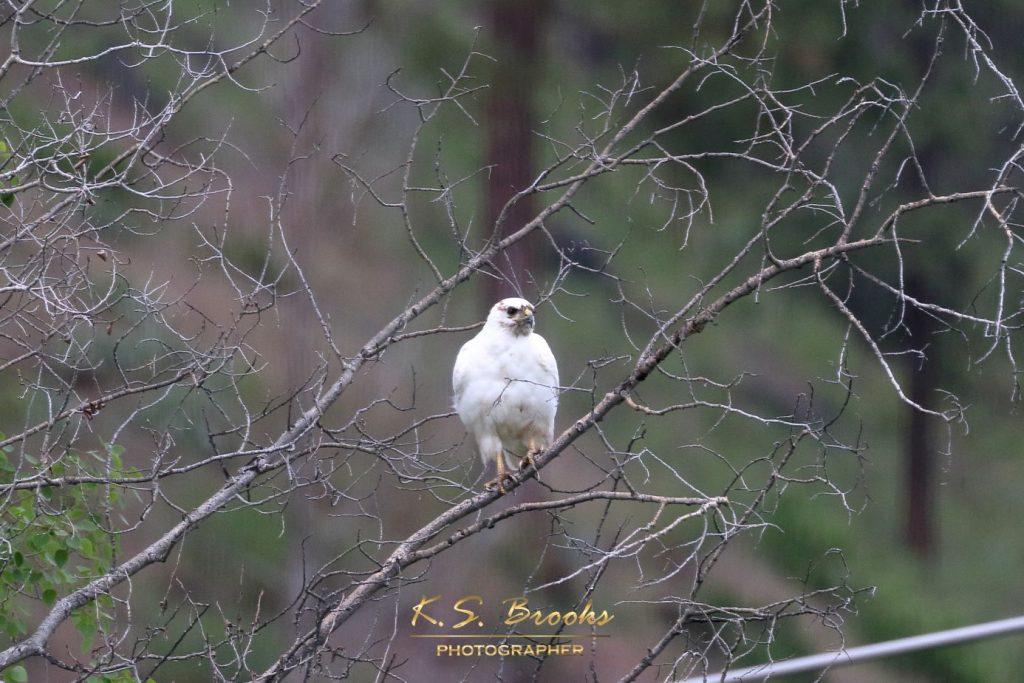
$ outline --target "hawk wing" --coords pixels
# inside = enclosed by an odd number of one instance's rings
[[[559,384],[559,378],[556,360],[549,346],[544,338],[536,334],[532,334],[530,338],[533,343],[534,354],[539,371],[538,383],[551,389],[555,397],[554,401],[557,405],[557,395]]]
[[[533,333],[530,337],[533,349],[533,355],[536,362],[536,377],[531,378],[536,384],[540,403],[537,407],[538,412],[543,416],[547,423],[545,427],[546,435],[548,441],[553,438],[554,426],[554,420],[558,404],[559,382],[559,377],[556,360],[549,346],[544,338]]]
[[[471,380],[474,368],[479,368],[483,360],[479,358],[479,354],[475,348],[475,339],[471,339],[462,346],[457,356],[453,371],[453,404],[458,409],[466,390],[467,385]]]

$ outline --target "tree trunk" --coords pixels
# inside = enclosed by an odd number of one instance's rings
[[[503,208],[514,195],[532,182],[534,173],[533,136],[535,125],[532,96],[540,62],[540,36],[547,7],[547,0],[497,0],[491,4],[488,19],[497,61],[491,84],[487,106],[487,163],[490,168],[486,189],[487,225],[493,226]],[[527,286],[536,261],[535,251],[530,243],[521,240],[496,259],[495,266],[502,280],[487,279],[488,307],[495,300],[515,294],[527,294]],[[525,197],[510,208],[496,238],[501,239],[534,217],[534,202]]]
[[[930,556],[934,550],[934,499],[935,457],[930,430],[929,416],[911,408],[906,432],[904,481],[905,501],[904,540],[908,548],[916,555],[923,558]],[[941,367],[938,348],[933,344],[924,351],[929,355],[923,360],[915,356],[910,356],[909,398],[920,406],[928,407],[938,383],[938,374]],[[930,318],[914,307],[908,305],[904,320],[915,347],[922,349],[928,344],[931,330]],[[907,288],[916,297],[931,300],[921,283],[910,281]]]

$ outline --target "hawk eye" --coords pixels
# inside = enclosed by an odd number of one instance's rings
[[[508,307],[507,309],[507,313],[509,317],[512,317],[518,313],[518,308],[514,307]]]

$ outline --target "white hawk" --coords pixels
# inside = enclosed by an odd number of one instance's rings
[[[455,361],[453,376],[454,407],[467,430],[474,438],[485,466],[492,460],[496,463],[497,477],[486,484],[488,490],[496,487],[504,494],[504,482],[512,476],[505,470],[514,466],[512,458],[518,458],[522,469],[533,463],[533,456],[547,448],[553,439],[559,381],[556,361],[545,339],[532,331],[535,323],[533,304],[521,298],[506,298],[492,306],[482,331],[462,346]]]

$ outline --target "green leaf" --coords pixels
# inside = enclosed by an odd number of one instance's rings
[[[22,666],[18,665],[8,669],[4,674],[5,681],[9,683],[27,683],[29,679],[26,669]]]
[[[86,610],[79,609],[72,613],[71,618],[74,626],[82,638],[82,652],[91,650],[93,639],[98,629],[97,619],[94,614]]]
[[[0,201],[5,205],[3,206],[9,207],[13,204],[15,197],[14,193],[2,193],[0,196]]]
[[[53,556],[54,562],[58,567],[63,567],[67,562],[69,558],[69,552],[64,548],[60,548],[55,551]]]
[[[84,516],[84,512],[77,510],[72,512],[77,512],[81,514],[76,515],[76,523],[75,525],[79,533],[90,533],[98,531],[98,527],[92,520],[82,518],[80,522],[78,519]]]
[[[55,589],[51,588],[48,588],[43,591],[42,596],[43,601],[47,604],[52,604],[56,601],[57,593]]]
[[[24,631],[24,626],[15,618],[11,618],[0,622],[4,631],[11,639],[15,639],[22,635]]]

